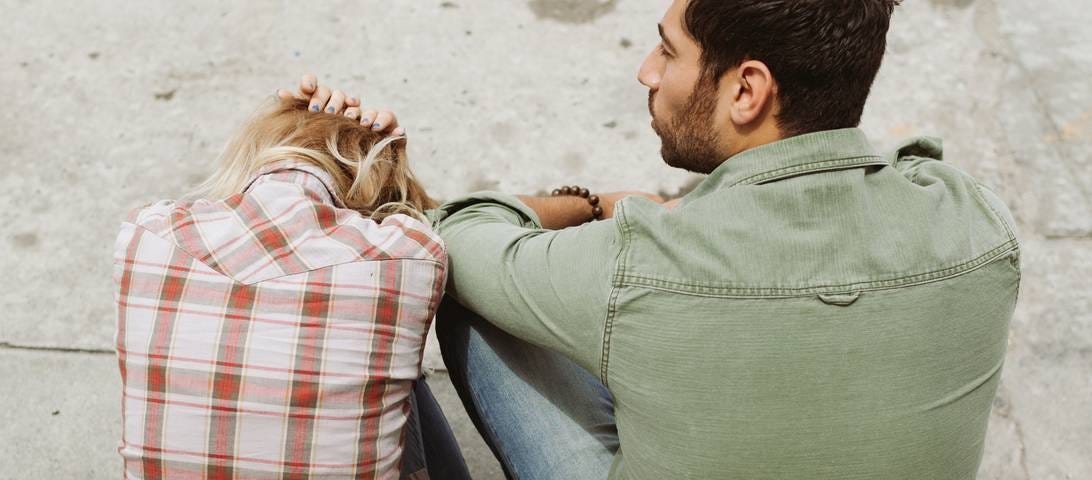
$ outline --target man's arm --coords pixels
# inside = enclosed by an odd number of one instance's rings
[[[449,258],[448,293],[463,305],[504,330],[520,338],[562,353],[595,374],[598,370],[603,338],[603,329],[616,261],[621,244],[616,223],[612,220],[598,221],[560,230],[546,230],[543,226],[561,227],[581,223],[591,218],[591,208],[585,199],[574,197],[523,197],[523,201],[512,196],[485,191],[452,201],[431,212],[435,227],[445,242]]]
[[[593,220],[593,207],[587,200],[581,197],[571,196],[543,197],[523,196],[515,197],[533,211],[538,217],[542,228],[552,230],[560,229],[583,224]]]
[[[548,197],[516,196],[522,203],[531,209],[538,215],[542,228],[549,229],[560,229],[580,225],[593,220],[593,208],[586,198],[574,196],[554,196]],[[656,195],[637,191],[624,191],[607,193],[598,195],[600,200],[598,205],[602,208],[602,219],[612,218],[616,202],[628,196],[638,196],[647,198],[657,203],[664,204],[664,199]]]

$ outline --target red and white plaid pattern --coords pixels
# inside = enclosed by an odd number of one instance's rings
[[[133,212],[122,226],[116,245],[114,275],[118,308],[116,344],[123,383],[123,431],[120,449],[127,479],[180,479],[397,478],[412,382],[419,377],[425,335],[442,295],[447,264],[443,244],[427,224],[404,215],[389,216],[380,224],[340,205],[328,174],[315,166],[297,162],[281,162],[264,168],[245,191],[222,201],[160,202]]]

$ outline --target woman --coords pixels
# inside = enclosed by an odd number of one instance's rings
[[[408,168],[403,135],[388,136],[348,116],[309,112],[308,100],[281,98],[263,107],[230,142],[215,172],[188,201],[161,201],[130,213],[117,239],[114,276],[118,289],[117,349],[123,384],[123,435],[120,449],[127,478],[392,478],[427,478],[419,430],[407,426],[419,405],[428,417],[436,406],[419,375],[425,335],[442,296],[447,266],[444,246],[422,216],[434,204]],[[424,439],[430,448],[446,447],[443,456],[457,459],[444,478],[467,476],[447,426],[431,424],[441,433]]]

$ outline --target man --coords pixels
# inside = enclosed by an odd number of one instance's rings
[[[520,478],[915,478],[973,478],[980,462],[990,406],[997,386],[1019,282],[1018,247],[1010,214],[998,198],[967,175],[943,162],[939,140],[912,139],[890,156],[876,155],[857,126],[884,52],[894,0],[674,0],[659,26],[663,40],[640,67],[639,81],[650,89],[649,106],[667,165],[710,175],[670,209],[647,198],[604,199],[599,221],[592,203],[576,195],[541,198],[478,193],[450,202],[434,212],[435,225],[447,246],[451,263],[448,295],[437,319],[445,361],[467,409],[509,476]]]

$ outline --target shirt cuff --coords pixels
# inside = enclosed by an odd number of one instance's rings
[[[514,196],[500,192],[484,191],[469,194],[447,202],[435,209],[427,210],[425,214],[434,229],[439,230],[443,224],[454,221],[460,212],[467,213],[471,212],[496,217],[497,221],[526,228],[537,229],[543,229],[539,216],[529,207]]]

